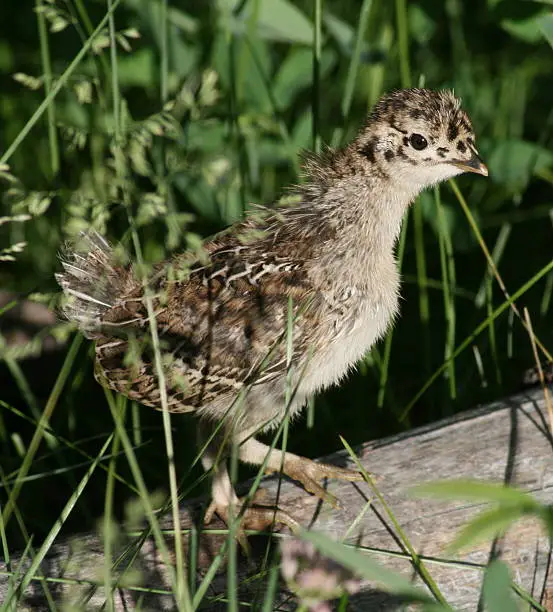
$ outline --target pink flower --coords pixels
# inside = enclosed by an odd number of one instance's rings
[[[292,538],[281,541],[281,572],[288,586],[312,612],[328,612],[332,611],[327,601],[341,597],[345,593],[353,594],[359,591],[361,586],[361,579],[355,576],[352,572],[333,560],[321,554],[312,543],[303,541],[297,538]]]

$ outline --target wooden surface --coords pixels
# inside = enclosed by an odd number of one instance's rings
[[[367,443],[357,450],[366,468],[376,476],[380,490],[418,553],[430,558],[427,566],[448,601],[457,609],[476,610],[482,576],[481,565],[488,561],[492,550],[488,543],[463,555],[464,566],[443,565],[435,561],[444,556],[444,548],[462,525],[485,506],[471,503],[459,504],[411,497],[407,492],[414,484],[441,479],[475,478],[518,485],[548,503],[553,502],[553,448],[542,391],[538,389],[434,425],[391,438]],[[337,510],[321,503],[291,482],[284,480],[280,494],[281,504],[306,526],[342,539],[364,507],[367,511],[349,536],[348,540],[383,552],[373,554],[373,558],[408,577],[415,575],[409,559],[387,555],[384,551],[403,552],[394,534],[394,530],[378,502],[366,504],[371,495],[367,484],[329,482],[329,489],[341,500],[342,508]],[[85,534],[56,545],[42,567],[44,575],[54,578],[64,577],[79,581],[72,584],[50,583],[50,591],[55,600],[77,603],[85,594],[86,610],[101,609],[103,601],[102,587],[89,582],[100,582],[104,565],[101,542],[96,535]],[[550,555],[548,540],[534,521],[521,522],[497,543],[496,549],[512,568],[515,581],[545,605],[552,605],[553,575],[547,575]],[[146,538],[132,565],[142,574],[141,585],[170,590],[165,570],[152,538]],[[120,589],[115,596],[117,610],[133,609],[141,596],[142,609],[174,610],[171,596],[147,595],[133,589]],[[351,599],[351,610],[391,610],[395,603],[384,594],[369,589]],[[226,536],[201,534],[197,561],[200,579]],[[257,578],[240,587],[240,599],[247,602],[262,595],[266,580]],[[199,525],[201,509],[198,503],[191,503],[180,510],[183,528]],[[45,609],[40,581],[34,581],[27,592],[27,609]],[[212,602],[207,609],[225,609],[224,604],[213,603],[212,598],[226,590],[226,577],[223,569],[208,592]],[[240,568],[240,580],[258,573],[259,564],[244,561]],[[294,609],[294,604],[284,590],[280,595],[281,609]],[[0,602],[6,589],[5,566],[0,562]],[[277,478],[265,479],[264,487],[276,496]],[[345,453],[336,453],[331,459],[342,466],[347,464]],[[133,542],[131,535],[120,546]],[[162,523],[170,529],[170,519]]]

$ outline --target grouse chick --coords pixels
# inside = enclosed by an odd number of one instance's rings
[[[85,236],[83,249],[69,245],[62,257],[64,272],[56,276],[69,299],[64,311],[96,345],[95,375],[100,383],[144,404],[161,410],[160,393],[151,344],[145,292],[151,295],[162,355],[169,410],[197,415],[203,467],[213,471],[212,508],[228,521],[229,509],[239,504],[226,468],[230,445],[237,444],[240,460],[283,472],[326,501],[335,500],[320,484],[325,477],[358,480],[357,472],[319,463],[269,447],[256,439],[255,434],[277,427],[285,415],[295,416],[312,394],[339,381],[384,333],[398,312],[399,278],[394,249],[405,211],[422,189],[467,171],[487,175],[487,168],[478,156],[471,122],[452,92],[423,89],[398,90],[382,97],[353,141],[342,149],[305,158],[306,183],[294,189],[299,199],[296,205],[256,210],[240,223],[205,243],[205,257],[196,260],[187,252],[157,265],[145,284],[132,265],[118,264],[109,244],[94,232]],[[243,521],[250,527],[270,524],[274,517],[273,509],[246,508]],[[279,510],[275,520],[294,526],[293,518]],[[128,359],[129,349],[138,346],[140,354]]]

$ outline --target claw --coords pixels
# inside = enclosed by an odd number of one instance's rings
[[[286,512],[277,507],[261,506],[250,506],[243,510],[240,519],[240,523],[235,532],[235,537],[244,550],[248,552],[249,548],[247,542],[246,531],[268,531],[275,525],[284,525],[291,529],[294,533],[298,533],[300,529],[300,524],[296,521]],[[218,505],[215,501],[212,501],[205,512],[204,520],[204,524],[209,524],[212,520],[216,513],[228,526],[231,522],[230,507]],[[262,489],[255,493],[252,503],[258,503],[267,498],[267,492]],[[237,517],[245,500],[241,499],[238,507],[233,509],[233,517]]]
[[[203,524],[207,525],[212,522],[213,518],[216,513],[218,514],[217,510],[217,506],[216,501],[212,500],[209,505],[205,512]]]
[[[318,463],[302,457],[293,457],[295,458],[284,463],[284,473],[293,479],[301,483],[306,490],[318,497],[323,501],[330,503],[334,508],[339,508],[340,504],[337,498],[321,486],[319,482],[327,478],[333,478],[352,482],[364,480],[360,472],[323,463]]]

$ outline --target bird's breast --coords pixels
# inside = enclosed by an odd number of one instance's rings
[[[302,388],[307,394],[327,387],[339,381],[370,349],[376,341],[384,335],[389,325],[396,315],[398,310],[399,278],[395,275],[386,284],[378,288],[372,287],[371,290],[352,288],[350,298],[341,303],[340,307],[331,308],[328,318],[320,331],[319,349],[314,354],[308,368]]]

